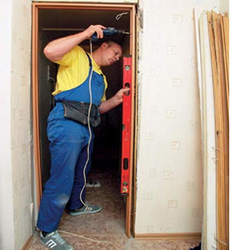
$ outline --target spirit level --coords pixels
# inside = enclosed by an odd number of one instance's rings
[[[122,150],[121,175],[121,193],[124,194],[129,194],[130,186],[130,147],[131,125],[131,116],[132,86],[132,57],[130,56],[126,56],[128,57],[123,57],[123,88],[130,88],[130,90],[125,94],[123,98],[122,119]]]

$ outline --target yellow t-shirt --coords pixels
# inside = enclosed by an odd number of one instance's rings
[[[86,79],[89,73],[89,60],[87,56],[85,51],[79,46],[76,46],[70,51],[66,54],[64,56],[61,60],[57,61],[54,62],[60,65],[59,66],[59,67],[57,75],[57,80],[55,88],[55,91],[51,94],[55,95],[63,91],[69,90],[75,88],[83,83]],[[105,90],[106,90],[107,86],[107,82],[106,77],[101,70],[94,60],[90,54],[90,57],[92,61],[93,70],[99,74],[102,74],[104,79],[105,86]],[[103,96],[102,101],[106,100],[105,93],[105,91]]]

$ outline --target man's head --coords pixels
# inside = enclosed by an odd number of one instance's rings
[[[122,55],[122,49],[120,45],[112,41],[109,41],[102,43],[100,47],[96,50],[93,53],[93,55],[94,59],[99,66],[107,66],[111,65],[117,61],[119,60]]]

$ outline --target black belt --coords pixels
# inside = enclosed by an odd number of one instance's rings
[[[73,120],[80,123],[84,125],[88,125],[88,119],[89,107],[90,109],[90,114],[89,121],[90,119],[90,124],[92,127],[96,127],[100,125],[101,121],[99,110],[99,107],[93,104],[81,102],[69,101],[61,101],[62,105],[63,103],[64,111],[64,116],[65,118]],[[91,105],[91,109],[90,107]]]

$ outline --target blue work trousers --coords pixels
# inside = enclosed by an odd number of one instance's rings
[[[63,118],[57,119],[52,119],[48,122],[47,133],[50,142],[51,162],[51,178],[46,182],[41,202],[37,225],[40,230],[48,232],[51,232],[57,229],[59,223],[67,203],[69,209],[76,209],[82,207],[83,205],[80,199],[80,194],[84,184],[83,171],[88,157],[87,152],[87,147],[89,140],[89,132],[88,127],[67,119]],[[87,175],[90,169],[91,161],[91,157],[93,146],[93,139],[94,135],[93,134],[89,149],[89,160],[84,174]],[[85,188],[82,194],[82,200],[85,201]],[[56,109],[63,108],[58,106],[63,104],[58,103]]]

